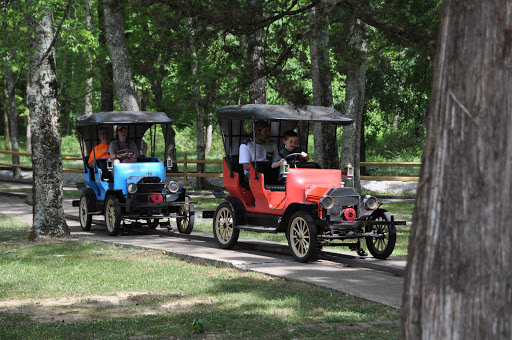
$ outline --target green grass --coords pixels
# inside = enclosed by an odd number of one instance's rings
[[[243,338],[276,339],[318,338],[325,339],[395,339],[398,335],[398,327],[392,324],[352,329],[338,329],[331,327],[341,323],[345,326],[361,322],[394,321],[401,317],[398,310],[299,282],[291,282],[257,273],[190,264],[156,251],[74,239],[35,243],[24,240],[29,227],[0,215],[0,303],[0,339],[128,339],[210,338],[235,339]],[[7,302],[16,307],[4,308]]]

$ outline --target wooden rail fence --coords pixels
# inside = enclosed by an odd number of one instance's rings
[[[183,164],[183,172],[168,172],[168,177],[173,177],[184,178],[184,185],[188,186],[188,178],[194,177],[223,178],[223,173],[209,172],[200,173],[187,171],[190,164],[222,164],[222,161],[210,160],[189,160],[187,154],[184,154],[183,160],[177,160],[176,163]],[[361,167],[365,166],[388,167],[392,166],[409,167],[420,167],[422,162],[360,162]],[[419,181],[419,177],[415,176],[360,176],[361,180],[392,181]],[[16,152],[0,150],[0,154],[14,155],[28,157],[32,157],[31,153]],[[32,169],[32,165],[25,165],[6,163],[0,163],[0,166],[11,167],[17,167],[27,169]],[[76,173],[82,173],[83,169],[73,169],[63,168],[63,172]],[[82,157],[71,157],[63,156],[62,160],[77,160],[81,161]]]

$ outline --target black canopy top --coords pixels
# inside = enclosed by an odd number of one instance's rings
[[[85,115],[77,117],[76,122],[76,127],[80,127],[100,125],[121,125],[144,124],[164,124],[174,122],[164,112],[144,111],[114,111],[112,112],[101,112],[90,115]]]
[[[256,120],[264,120],[277,121],[281,120],[296,121],[307,121],[333,123],[341,125],[349,125],[354,121],[350,118],[343,115],[338,111],[331,107],[315,106],[270,105],[255,104],[249,104],[245,105],[230,105],[217,108],[217,117],[219,121],[232,120],[230,119],[255,121]]]

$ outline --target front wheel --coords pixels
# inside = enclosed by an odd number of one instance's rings
[[[213,224],[213,231],[214,237],[216,241],[220,248],[227,249],[233,248],[237,241],[239,237],[240,229],[235,228],[234,215],[230,204],[226,202],[222,202],[217,208],[214,215]]]
[[[291,218],[288,226],[288,230],[287,234],[289,247],[292,253],[292,255],[296,261],[306,263],[313,259],[318,250],[317,230],[312,217],[309,213],[302,211],[297,211]]]
[[[186,204],[179,207],[178,214],[180,215],[176,219],[178,229],[180,233],[186,234],[190,234],[193,229],[195,220],[194,207],[193,205]]]
[[[88,231],[91,229],[92,221],[92,216],[88,214],[87,200],[85,195],[83,194],[82,194],[80,199],[79,212],[79,217],[81,228],[84,231]]]
[[[379,237],[366,237],[365,239],[369,252],[376,258],[381,259],[385,259],[390,256],[394,249],[396,241],[396,229],[394,225],[380,224],[368,225],[364,228],[366,232],[373,232],[379,235]],[[371,214],[370,220],[381,221],[391,221],[391,214],[385,210],[380,209]]]
[[[105,222],[108,232],[110,236],[114,236],[118,234],[120,230],[121,214],[121,208],[119,205],[120,201],[115,195],[109,195],[106,201],[105,208]]]

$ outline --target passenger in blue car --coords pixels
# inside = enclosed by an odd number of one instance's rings
[[[137,146],[133,140],[128,141],[128,126],[117,126],[116,131],[117,138],[110,143],[110,156],[114,163],[127,162],[137,162],[137,158],[140,154]]]

